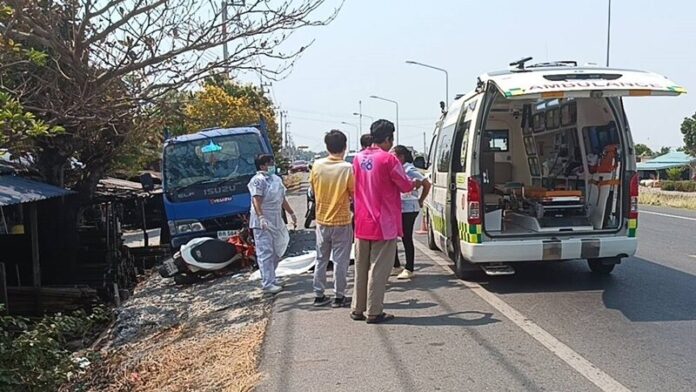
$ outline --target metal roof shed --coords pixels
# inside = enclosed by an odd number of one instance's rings
[[[2,209],[7,206],[22,204],[29,204],[29,221],[32,261],[32,267],[33,285],[35,289],[41,287],[41,278],[39,258],[38,221],[36,202],[52,198],[74,194],[75,192],[51,185],[21,177],[12,175],[0,175],[0,224],[5,224],[5,218]]]
[[[693,164],[696,164],[696,157],[691,156],[683,152],[676,151],[674,152],[670,152],[649,161],[637,163],[637,171],[658,171],[672,168],[689,167]]]

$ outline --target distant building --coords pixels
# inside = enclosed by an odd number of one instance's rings
[[[642,161],[636,164],[641,179],[654,179],[658,180],[667,178],[666,171],[669,169],[683,167],[684,169],[683,180],[694,179],[696,164],[696,157],[687,154],[683,152],[675,151],[660,156],[648,161]]]

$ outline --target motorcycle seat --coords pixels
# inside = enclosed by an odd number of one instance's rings
[[[194,246],[191,250],[191,254],[198,262],[212,264],[221,264],[229,262],[237,253],[235,246],[225,241],[214,239],[213,240],[205,241]]]

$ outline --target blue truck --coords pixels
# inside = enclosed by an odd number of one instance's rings
[[[171,247],[176,250],[192,239],[205,236],[225,239],[246,225],[251,203],[247,185],[256,172],[254,160],[259,153],[273,154],[272,148],[265,125],[262,121],[259,126],[208,129],[195,133],[167,139],[164,144],[162,162],[164,202]]]

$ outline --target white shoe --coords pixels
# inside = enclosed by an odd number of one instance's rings
[[[285,283],[284,281],[280,279],[276,279],[274,282],[274,285],[283,288],[285,287]]]
[[[269,287],[263,289],[263,292],[269,294],[276,294],[282,291],[284,287],[278,286],[274,284]]]
[[[390,276],[396,276],[400,274],[404,269],[403,267],[393,267]]]
[[[414,273],[413,272],[406,269],[404,269],[397,277],[397,279],[403,280],[407,279],[411,279],[414,277]]]

